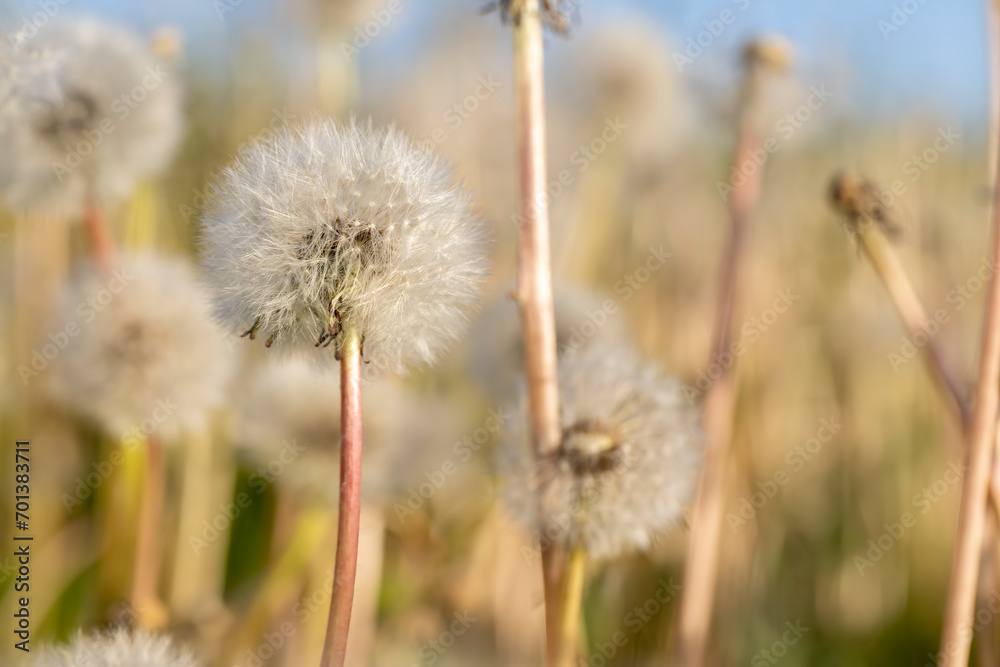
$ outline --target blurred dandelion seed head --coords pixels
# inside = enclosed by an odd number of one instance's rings
[[[689,102],[676,66],[672,59],[670,45],[664,36],[639,19],[618,19],[582,33],[571,45],[562,67],[572,100],[574,115],[587,114],[588,133],[595,134],[610,118],[626,126],[622,139],[632,169],[640,179],[653,177],[670,162],[689,134]]]
[[[4,110],[0,130],[0,141],[6,148],[0,156],[0,194],[13,207],[78,215],[89,196],[103,202],[126,196],[140,179],[164,170],[175,151],[182,132],[181,94],[174,78],[139,37],[123,28],[91,18],[58,17],[39,30],[26,46],[17,49],[14,65],[21,79]],[[46,65],[38,66],[39,57]]]
[[[486,273],[485,228],[466,193],[456,186],[446,162],[422,149],[393,128],[381,129],[353,121],[339,128],[328,120],[318,120],[297,129],[286,128],[242,150],[216,187],[216,200],[204,218],[205,261],[217,290],[217,312],[231,330],[255,338],[259,331],[274,347],[305,351],[324,361],[332,359],[342,337],[338,336],[344,319],[359,327],[370,372],[404,372],[414,365],[429,364],[464,331]]]
[[[76,322],[79,330],[55,360],[52,392],[58,403],[94,421],[111,435],[123,435],[152,420],[157,422],[156,431],[169,438],[182,428],[201,428],[211,410],[223,403],[232,364],[224,334],[212,320],[205,294],[189,266],[183,261],[150,255],[124,257],[119,281],[112,286],[102,273],[90,267],[80,272],[63,291],[55,321],[59,323]]]
[[[123,628],[89,634],[80,634],[67,645],[44,647],[28,665],[32,667],[199,667],[203,664],[188,650],[180,646],[170,637],[163,635],[154,635],[144,631],[132,633]]]
[[[535,467],[522,436],[507,439],[502,466],[509,474],[505,497],[514,516],[529,530],[549,537],[556,533],[569,544],[583,546],[593,558],[611,558],[630,551],[649,549],[654,536],[680,521],[696,489],[700,467],[702,443],[698,412],[684,398],[680,382],[666,377],[619,344],[599,342],[561,360],[560,377],[562,438],[558,450]]]
[[[472,378],[497,403],[506,404],[514,401],[524,369],[523,331],[517,305],[505,291],[489,300],[474,324],[466,355]],[[594,341],[618,341],[624,339],[626,316],[620,312],[609,313],[605,307],[608,301],[606,296],[582,286],[561,281],[554,284],[554,307],[557,350],[562,354],[580,349]]]
[[[251,467],[268,470],[280,463],[280,474],[273,475],[274,481],[302,499],[337,505],[339,488],[330,481],[339,478],[340,396],[339,375],[316,367],[305,360],[293,358],[255,368],[250,377],[247,394],[241,400],[239,439],[241,454]],[[448,431],[449,417],[442,406],[415,396],[392,384],[379,382],[364,384],[364,460],[363,497],[371,503],[383,502],[409,484],[443,453],[436,443],[444,444],[441,434]]]

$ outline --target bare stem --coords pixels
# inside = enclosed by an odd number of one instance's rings
[[[971,416],[962,382],[954,366],[949,362],[937,340],[928,336],[924,328],[928,316],[907,275],[891,245],[877,225],[867,225],[866,229],[859,231],[860,242],[885,286],[902,320],[910,331],[911,336],[922,335],[929,339],[923,347],[925,360],[931,374],[956,416],[963,432],[969,429]]]
[[[521,216],[518,255],[518,299],[522,315],[531,438],[535,457],[547,455],[558,447],[560,436],[557,375],[557,354],[550,260],[550,244],[546,176],[544,72],[543,29],[539,0],[513,0],[511,10],[514,38],[515,95],[521,186]],[[547,636],[550,658],[558,630],[554,621],[559,617],[553,606],[557,593],[559,560],[554,553],[545,553],[542,558],[545,587]]]
[[[117,255],[115,242],[103,210],[92,200],[88,200],[85,205],[84,224],[84,231],[90,251],[99,268],[106,273],[110,273],[115,267],[117,263]]]
[[[582,547],[576,546],[571,551],[562,582],[560,601],[559,637],[556,663],[557,667],[573,667],[576,663],[577,648],[579,641],[583,594],[586,565],[586,552]]]
[[[966,469],[958,520],[958,534],[953,558],[949,590],[946,605],[941,646],[944,666],[967,665],[969,657],[977,583],[985,527],[986,505],[997,426],[998,395],[1000,379],[1000,276],[995,271],[990,279],[985,306],[978,381],[968,447],[966,451]],[[994,186],[992,262],[1000,258],[1000,182]]]
[[[342,667],[344,663],[354,594],[357,568],[361,502],[362,422],[361,383],[361,350],[360,333],[355,326],[345,321],[340,363],[341,381],[341,433],[340,486],[336,556],[330,612],[321,663],[321,667]]]
[[[130,601],[140,627],[158,627],[163,619],[159,617],[164,607],[157,596],[162,564],[161,536],[166,486],[166,467],[162,441],[154,435],[148,438],[144,450],[145,467],[141,492],[139,521],[136,541]]]
[[[735,381],[735,364],[731,364],[707,390],[703,419],[706,436],[706,443],[701,481],[693,515],[686,564],[685,584],[679,613],[678,655],[681,665],[693,667],[703,664],[710,629],[718,565],[721,525],[724,513],[726,464],[731,437]],[[760,195],[762,170],[758,168],[730,193],[730,233],[722,263],[710,363],[715,363],[729,352],[732,341],[732,322],[740,284],[748,222]],[[758,135],[749,124],[743,124],[733,160],[737,170],[758,146]]]

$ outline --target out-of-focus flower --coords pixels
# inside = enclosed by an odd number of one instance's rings
[[[122,267],[111,279],[95,269],[81,271],[62,294],[56,322],[75,323],[77,331],[54,361],[53,391],[58,402],[92,420],[111,434],[120,435],[151,423],[165,437],[184,427],[196,428],[204,424],[210,410],[223,402],[231,367],[229,343],[210,315],[207,299],[189,266],[183,261],[150,255],[123,258]]]
[[[509,471],[506,498],[514,516],[533,534],[583,547],[592,557],[607,558],[632,550],[649,548],[654,536],[679,521],[697,486],[702,447],[698,411],[684,399],[682,383],[662,376],[653,366],[642,362],[621,344],[613,345],[601,342],[562,359],[560,366],[560,389],[562,439],[556,452],[535,464],[523,436],[507,440],[503,467]]]
[[[141,631],[131,633],[123,628],[108,631],[79,635],[67,645],[45,647],[26,664],[31,667],[198,667],[203,664],[188,650],[179,646],[172,638],[164,635],[156,635]]]
[[[523,333],[521,319],[516,303],[506,294],[499,294],[489,301],[474,325],[467,353],[467,363],[471,370],[473,379],[498,402],[509,403],[514,398],[524,371]],[[625,316],[616,302],[584,287],[559,282],[554,287],[554,306],[557,348],[560,355],[579,351],[594,341],[619,341],[625,337]]]
[[[139,179],[164,169],[175,151],[182,131],[181,94],[176,78],[137,36],[123,28],[90,18],[60,16],[17,44],[8,67],[14,74],[6,103],[0,109],[0,142],[5,146],[0,156],[0,194],[11,207],[79,214],[88,198],[103,202],[127,195]]]
[[[248,390],[242,403],[239,442],[241,451],[252,469],[263,469],[277,484],[286,486],[303,498],[335,504],[338,498],[339,443],[340,439],[340,398],[339,375],[316,367],[300,359],[290,359],[258,368],[249,379]],[[420,477],[424,471],[440,463],[452,419],[441,404],[415,396],[391,384],[379,382],[365,384],[363,496],[371,503],[383,502]]]
[[[350,123],[340,128],[327,120],[318,120],[298,129],[285,129],[244,149],[216,188],[217,200],[205,216],[205,261],[216,287],[218,313],[232,330],[255,337],[259,331],[271,345],[319,352],[319,357],[329,359],[340,344],[338,336],[345,322],[360,329],[369,372],[405,372],[409,366],[431,362],[464,330],[486,272],[485,231],[466,194],[454,184],[449,167],[435,155],[421,149],[392,128],[376,130],[369,124]]]
[[[650,177],[664,167],[679,146],[686,128],[686,99],[676,66],[672,60],[669,45],[660,34],[639,20],[631,19],[601,25],[599,29],[582,33],[579,40],[575,40],[565,65],[570,97],[577,111],[587,110],[592,116],[589,128],[582,129],[593,137],[602,136],[607,141],[606,129],[610,120],[615,127],[623,127],[620,139],[626,147],[633,173],[640,178]]]

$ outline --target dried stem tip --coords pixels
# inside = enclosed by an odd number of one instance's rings
[[[832,207],[843,216],[855,231],[863,232],[874,223],[890,238],[896,238],[900,233],[900,228],[891,218],[890,212],[884,201],[880,190],[877,185],[855,172],[843,171],[834,175],[828,188],[828,198]]]
[[[788,40],[780,36],[768,36],[755,39],[745,45],[743,51],[743,63],[748,68],[759,68],[780,73],[787,71],[791,66],[794,60],[794,48]]]

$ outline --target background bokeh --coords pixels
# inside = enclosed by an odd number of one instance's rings
[[[952,463],[960,460],[960,439],[878,280],[824,199],[829,176],[839,168],[858,168],[885,187],[899,181],[892,212],[905,231],[897,247],[929,311],[946,313],[936,337],[968,380],[974,374],[988,244],[990,79],[985,7],[978,3],[752,1],[577,3],[568,37],[547,37],[553,264],[567,307],[560,324],[566,338],[623,329],[655,361],[695,389],[714,365],[707,359],[718,268],[728,219],[719,185],[729,182],[742,43],[760,33],[782,33],[796,46],[796,65],[769,94],[767,130],[779,147],[768,159],[737,322],[743,344],[713,647],[718,664],[852,665],[926,664],[937,649],[959,494]],[[99,14],[150,35],[167,25],[181,44],[169,75],[184,81],[187,128],[181,150],[168,172],[108,213],[123,246],[197,258],[199,221],[213,176],[247,140],[273,127],[323,114],[391,122],[443,154],[473,189],[496,242],[486,318],[437,368],[391,383],[412,402],[428,402],[403,428],[424,450],[412,460],[378,459],[393,495],[366,509],[361,558],[371,607],[355,631],[375,665],[538,665],[542,626],[540,572],[529,543],[496,502],[494,447],[511,426],[495,413],[517,403],[516,310],[502,301],[513,286],[517,191],[509,29],[474,0],[399,1],[393,14],[381,0],[175,1],[4,3],[0,16],[4,39],[38,12]],[[185,434],[169,447],[169,503],[164,516],[168,628],[218,665],[309,665],[321,644],[336,510],[322,495],[283,492],[285,469],[266,476],[243,455],[247,379],[272,362],[264,350],[232,341],[240,365],[228,405],[205,431]],[[80,232],[66,221],[0,212],[0,371],[6,380],[0,397],[0,516],[12,515],[13,440],[30,438],[33,446],[34,641],[65,639],[79,629],[122,620],[121,577],[128,572],[134,517],[109,511],[136,496],[135,455],[88,487],[117,443],[52,404],[45,387],[50,368],[25,381],[18,370],[50,335],[52,294],[81,256]],[[590,665],[652,665],[666,662],[686,539],[681,527],[644,554],[590,567],[585,613]],[[0,556],[0,613],[8,627],[13,603],[12,547]],[[802,637],[768,654],[792,624]],[[670,257],[653,271],[640,271],[655,251]],[[304,412],[323,413],[323,401],[312,392]],[[450,460],[456,469],[438,486],[435,474]],[[894,526],[907,511],[916,518],[901,534]],[[615,314],[599,313],[604,297],[621,306]],[[242,495],[250,499],[234,518],[228,508]],[[454,446],[473,437],[467,461]],[[82,479],[88,493],[67,508]],[[0,537],[8,545],[12,521],[3,520]]]

